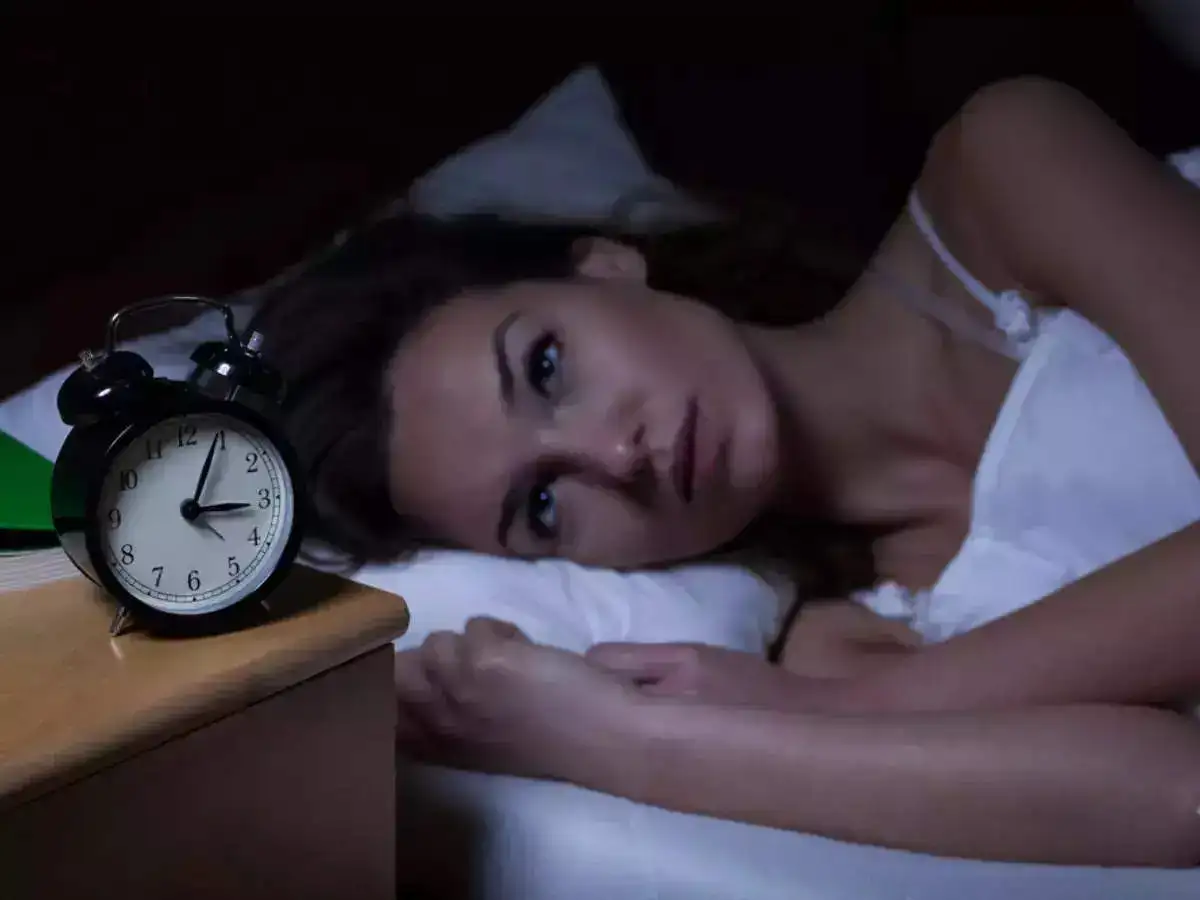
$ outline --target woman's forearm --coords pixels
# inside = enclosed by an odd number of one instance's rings
[[[822,835],[849,841],[958,857],[1079,864],[1189,866],[1200,864],[1200,726],[1171,713],[1128,707],[1051,707],[1007,712],[857,717],[811,716],[671,703],[647,707],[643,731],[620,783],[587,785],[662,807]]]
[[[1015,613],[960,636],[910,655],[847,694],[845,708],[863,711],[937,711],[994,709],[1043,704],[1124,703],[1152,705],[1174,703],[1200,696],[1200,526],[1200,522],[1128,556]]]

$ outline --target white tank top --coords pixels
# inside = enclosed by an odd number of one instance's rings
[[[906,622],[929,642],[941,641],[1011,613],[1112,562],[1200,519],[1200,479],[1153,396],[1119,346],[1089,321],[1068,309],[1036,313],[1018,292],[993,293],[972,276],[946,249],[915,193],[910,198],[909,213],[936,253],[972,294],[991,311],[1020,365],[988,438],[974,480],[969,531],[964,544],[930,590],[913,592],[886,582],[854,598],[880,615]]]

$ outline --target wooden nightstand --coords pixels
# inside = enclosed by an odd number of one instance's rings
[[[395,816],[393,639],[407,628],[407,609],[399,597],[300,568],[281,590],[305,600],[303,611],[256,629],[217,637],[170,641],[135,633],[109,638],[110,607],[84,579],[73,579],[0,595],[0,895],[7,900],[113,897],[130,898],[393,898],[395,894]]]

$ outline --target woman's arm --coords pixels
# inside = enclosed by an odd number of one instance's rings
[[[864,677],[889,667],[897,660],[915,651],[921,644],[921,637],[902,623],[887,620],[855,602],[847,599],[805,600],[784,636],[778,662],[787,672],[810,679],[851,679]]]
[[[1200,525],[1195,525],[1114,563],[1013,614],[945,642],[899,658],[885,670],[851,684],[840,695],[829,697],[831,708],[862,711],[973,710],[1059,703],[1171,704],[1186,698],[1200,699]]]
[[[435,632],[419,649],[397,654],[396,679],[403,716],[424,738],[418,749],[435,751],[437,760],[527,776],[556,778],[665,807],[868,843],[947,855],[1067,863],[1191,866],[1200,861],[1200,727],[1177,714],[1134,706],[1069,706],[989,712],[856,716],[836,716],[723,706],[686,697],[652,696],[640,690],[636,680],[568,652],[534,644],[510,624],[473,618],[461,634]]]
[[[1067,88],[1036,80],[1021,80],[985,89],[939,137],[921,182],[944,203],[944,219],[981,243],[998,248],[1004,267],[1026,288],[1076,310],[1110,333],[1126,351],[1163,408],[1193,462],[1200,461],[1200,373],[1193,358],[1200,344],[1200,192],[1143,152],[1086,100]],[[847,705],[875,709],[969,709],[1050,703],[1099,702],[1158,704],[1200,695],[1200,533],[1198,524],[1133,554],[1011,616],[899,661],[883,677],[857,685]]]
[[[987,713],[854,717],[790,715],[769,711],[669,703],[643,707],[640,739],[628,748],[628,764],[587,786],[667,808],[913,851],[970,858],[1072,864],[1192,867],[1200,861],[1200,728],[1171,713],[1132,707],[1054,707]]]

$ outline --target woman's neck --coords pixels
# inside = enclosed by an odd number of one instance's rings
[[[936,352],[931,333],[901,311],[879,311],[866,302],[846,302],[821,320],[791,329],[748,329],[747,336],[765,371],[780,411],[780,457],[786,469],[780,473],[779,508],[848,523],[886,527],[921,518],[944,504],[946,458],[937,444],[936,401],[931,402],[930,385],[936,383]]]

